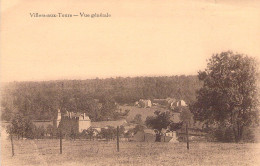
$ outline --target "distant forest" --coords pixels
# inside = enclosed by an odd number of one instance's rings
[[[52,119],[55,115],[58,108],[63,111],[65,110],[77,112],[85,112],[95,121],[102,120],[106,117],[109,117],[113,112],[113,107],[111,103],[116,102],[120,104],[132,104],[140,99],[148,99],[152,100],[156,98],[165,98],[170,97],[185,100],[188,104],[196,100],[196,92],[203,84],[198,80],[197,76],[188,76],[182,75],[180,76],[145,77],[122,78],[122,77],[102,79],[72,80],[45,81],[39,82],[12,82],[2,87],[1,112],[2,112],[1,118],[4,120],[10,120],[13,114],[18,112],[33,119],[42,120]],[[98,108],[98,102],[103,104],[103,108]]]

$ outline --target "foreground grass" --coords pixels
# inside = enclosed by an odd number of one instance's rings
[[[189,152],[186,148],[186,143],[180,143],[175,144],[167,143],[155,143],[133,142],[120,142],[120,152],[116,151],[116,142],[103,142],[95,141],[77,140],[75,141],[63,140],[63,154],[59,154],[59,140],[15,140],[15,156],[11,157],[11,146],[10,141],[2,141],[1,158],[1,165],[5,166],[6,165],[59,165],[222,165],[259,165],[260,161],[259,162],[260,153],[259,144],[209,143],[191,143]]]

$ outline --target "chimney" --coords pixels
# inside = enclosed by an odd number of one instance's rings
[[[83,119],[85,119],[85,113],[83,113]]]

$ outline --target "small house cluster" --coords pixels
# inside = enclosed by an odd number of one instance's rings
[[[84,131],[92,131],[94,136],[98,136],[102,131],[102,129],[108,129],[120,127],[124,127],[124,132],[127,136],[127,132],[131,141],[135,141],[154,142],[158,133],[154,130],[146,128],[144,130],[133,133],[133,129],[137,126],[135,125],[137,124],[128,122],[124,119],[119,120],[115,121],[107,121],[91,122],[91,119],[85,113],[73,112],[66,111],[62,112],[58,109],[57,116],[52,120],[36,120],[32,121],[36,127],[42,127],[46,129],[50,126],[55,126],[56,128],[63,127],[63,129],[69,131],[73,130],[73,133],[81,133]],[[184,100],[176,100],[172,98],[167,98],[165,99],[154,99],[153,102],[150,100],[141,99],[135,103],[135,106],[143,108],[148,108],[160,106],[167,106],[167,109],[170,109],[171,117],[171,121],[174,123],[181,123],[181,109],[173,109],[187,106]],[[169,128],[163,130],[160,134],[162,134],[161,141],[164,142],[178,142],[178,138],[185,137],[185,129],[183,128],[172,132]],[[201,132],[202,124],[197,124],[195,122],[193,128],[189,128],[191,136],[201,136],[204,134]]]
[[[66,125],[71,125],[75,126],[75,130],[78,132],[82,132],[83,130],[87,130],[91,125],[91,121],[89,117],[84,114],[86,113],[80,113],[68,112],[68,111],[64,114],[62,116],[60,110],[58,110],[57,123],[57,127],[58,127],[61,121]]]
[[[136,103],[135,101],[135,106],[141,107],[144,108],[148,108],[152,107],[152,103],[151,100],[148,100],[140,99],[138,103],[138,100]]]
[[[167,98],[165,99],[153,99],[153,103],[151,100],[147,99],[140,99],[140,100],[135,102],[134,105],[138,107],[145,108],[151,108],[153,106],[160,106],[167,107],[173,109],[176,107],[183,106],[187,106],[186,102],[183,100],[177,100],[173,98]]]

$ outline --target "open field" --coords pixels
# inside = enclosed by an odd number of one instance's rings
[[[158,110],[163,112],[166,111],[167,111],[167,109],[157,106],[153,106],[150,108],[141,108],[134,106],[121,106],[118,108],[121,108],[123,110],[130,110],[130,111],[127,117],[127,120],[130,121],[134,119],[135,115],[140,114],[142,115],[142,120],[145,121],[147,116],[154,116],[154,112]]]
[[[3,140],[1,146],[1,165],[5,166],[18,165],[88,165],[222,165],[259,165],[260,149],[259,144],[209,143],[191,143],[189,152],[186,148],[185,143],[179,143],[175,144],[167,143],[122,142],[120,142],[120,152],[116,152],[116,142],[113,141],[109,142],[105,142],[81,140],[72,141],[68,140],[63,140],[63,154],[59,154],[59,140],[14,140],[15,152],[15,156],[11,157],[11,144],[9,140]]]

